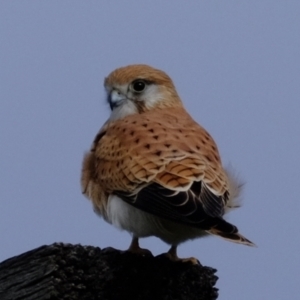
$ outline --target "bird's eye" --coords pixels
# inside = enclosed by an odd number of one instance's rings
[[[146,85],[146,83],[142,80],[137,80],[132,83],[132,88],[135,92],[140,93],[145,89]]]

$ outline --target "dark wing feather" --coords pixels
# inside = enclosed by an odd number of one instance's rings
[[[225,207],[226,203],[228,199],[228,192],[227,192],[222,196],[218,196],[211,192],[209,188],[204,184],[202,184],[201,192],[199,196],[199,200],[202,202],[203,208],[207,214],[213,217],[219,217],[224,215]]]
[[[224,221],[222,217],[224,210],[224,201],[222,196],[215,196],[201,181],[193,183],[189,190],[180,192],[168,189],[156,183],[152,183],[140,189],[137,194],[131,194],[121,191],[115,191],[114,194],[118,195],[123,200],[137,208],[160,217],[188,225],[206,230],[216,226],[221,220],[232,227],[226,229],[233,230],[232,225]]]

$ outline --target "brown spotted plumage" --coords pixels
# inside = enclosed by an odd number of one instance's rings
[[[181,242],[211,233],[232,241],[248,245],[254,245],[239,233],[237,228],[223,219],[224,213],[238,205],[235,202],[240,186],[223,168],[216,144],[207,131],[193,120],[184,108],[171,80],[164,72],[145,65],[133,65],[114,70],[104,82],[112,112],[111,116],[95,138],[91,149],[84,158],[82,174],[82,185],[83,193],[92,200],[95,210],[109,222],[132,233],[133,240],[129,250],[139,252],[146,252],[138,246],[138,237],[155,235],[173,246],[167,254],[173,259],[178,259],[176,255],[176,246]]]

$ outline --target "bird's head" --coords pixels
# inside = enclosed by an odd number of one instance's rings
[[[107,94],[107,99],[112,111],[110,120],[122,119],[128,115],[145,112],[154,109],[160,109],[181,106],[183,105],[177,93],[174,85],[170,77],[162,71],[146,65],[138,64],[140,65],[131,65],[114,70],[105,80],[104,84]]]

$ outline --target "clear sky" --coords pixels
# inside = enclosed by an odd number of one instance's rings
[[[79,180],[83,153],[88,149],[95,135],[109,115],[109,108],[104,99],[103,78],[115,68],[134,63],[146,63],[166,71],[173,79],[178,91],[191,115],[210,132],[218,144],[224,164],[230,163],[244,181],[243,207],[230,215],[228,220],[238,226],[242,234],[257,244],[259,248],[250,248],[212,237],[187,242],[179,247],[180,257],[195,256],[205,265],[218,269],[220,295],[219,299],[298,299],[300,291],[299,271],[300,267],[300,203],[299,199],[300,153],[300,1],[266,1],[159,1],[91,1],[11,1],[0,1],[0,164],[1,185],[0,194],[0,261],[42,245],[61,242],[126,249],[130,242],[130,234],[118,230],[107,224],[93,213],[91,204],[81,195]],[[155,255],[166,251],[169,247],[155,237],[141,240],[141,247],[148,247]]]

